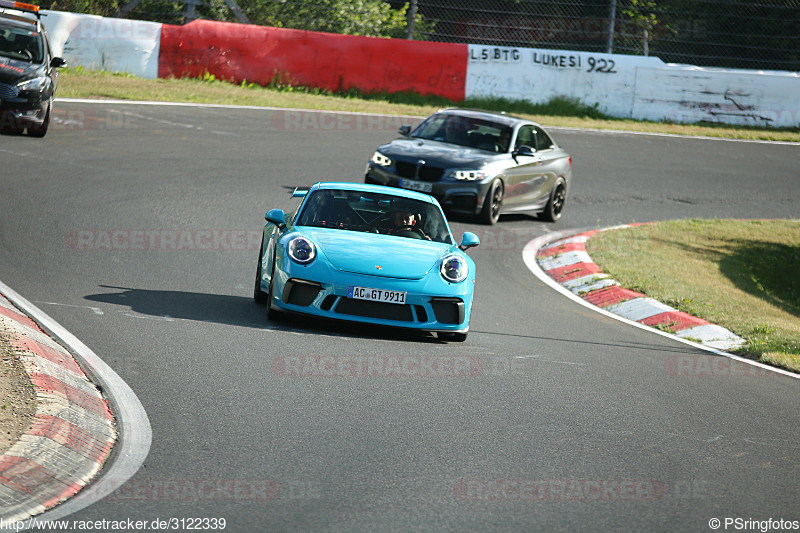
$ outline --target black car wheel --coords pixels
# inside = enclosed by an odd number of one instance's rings
[[[480,216],[481,222],[492,225],[498,221],[504,196],[504,189],[502,181],[498,179],[492,183],[486,196]]]
[[[52,102],[52,97],[48,104],[43,123],[40,125],[38,125],[28,128],[28,135],[32,137],[41,138],[45,136],[48,130],[51,116]]]
[[[550,197],[543,213],[542,214],[542,218],[547,221],[554,222],[558,220],[561,217],[567,193],[566,184],[563,178],[558,178],[555,185],[552,190]]]
[[[263,256],[263,236],[262,238],[262,243],[260,249],[257,270],[255,281],[254,290],[254,301],[258,304],[264,304],[268,303],[268,295],[261,290],[262,266],[261,267]]]
[[[277,322],[285,319],[286,315],[280,311],[272,308],[272,304],[274,291],[274,282],[275,276],[274,259],[273,264],[272,273],[269,286],[269,291],[267,297],[267,316],[268,320]]]

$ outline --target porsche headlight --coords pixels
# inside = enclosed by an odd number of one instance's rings
[[[460,181],[471,181],[482,180],[487,177],[487,173],[481,170],[453,170],[450,175],[454,178]]]
[[[376,151],[372,156],[371,161],[375,164],[379,166],[386,167],[390,166],[392,164],[392,160],[388,157]]]
[[[46,77],[38,77],[32,79],[26,80],[16,85],[19,91],[42,91],[48,80]]]
[[[465,261],[461,257],[454,255],[445,258],[442,262],[440,270],[442,277],[447,281],[453,283],[458,283],[464,281],[468,274],[468,267]]]
[[[290,240],[287,245],[287,252],[292,260],[300,264],[307,264],[313,261],[316,256],[316,249],[312,242],[306,238],[298,236]]]

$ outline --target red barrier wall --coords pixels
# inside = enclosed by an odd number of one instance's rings
[[[434,94],[457,100],[464,100],[468,52],[467,45],[352,36],[278,28],[197,20],[183,26],[162,25],[158,77],[201,77],[207,72],[218,78],[237,82],[246,81],[266,85],[278,75],[294,84],[331,90],[360,89],[365,92],[397,92],[412,91],[422,94]]]

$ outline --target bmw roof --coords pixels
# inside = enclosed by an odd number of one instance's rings
[[[465,108],[453,107],[442,109],[437,113],[443,113],[478,119],[488,120],[500,123],[509,126],[514,126],[520,123],[529,123],[532,121],[518,117],[509,115],[504,112],[495,112],[486,110]]]

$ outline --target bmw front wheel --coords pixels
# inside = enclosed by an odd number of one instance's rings
[[[492,182],[492,183],[486,196],[482,210],[480,214],[480,219],[483,223],[491,225],[495,224],[499,218],[504,196],[504,189],[502,181],[499,178]]]

